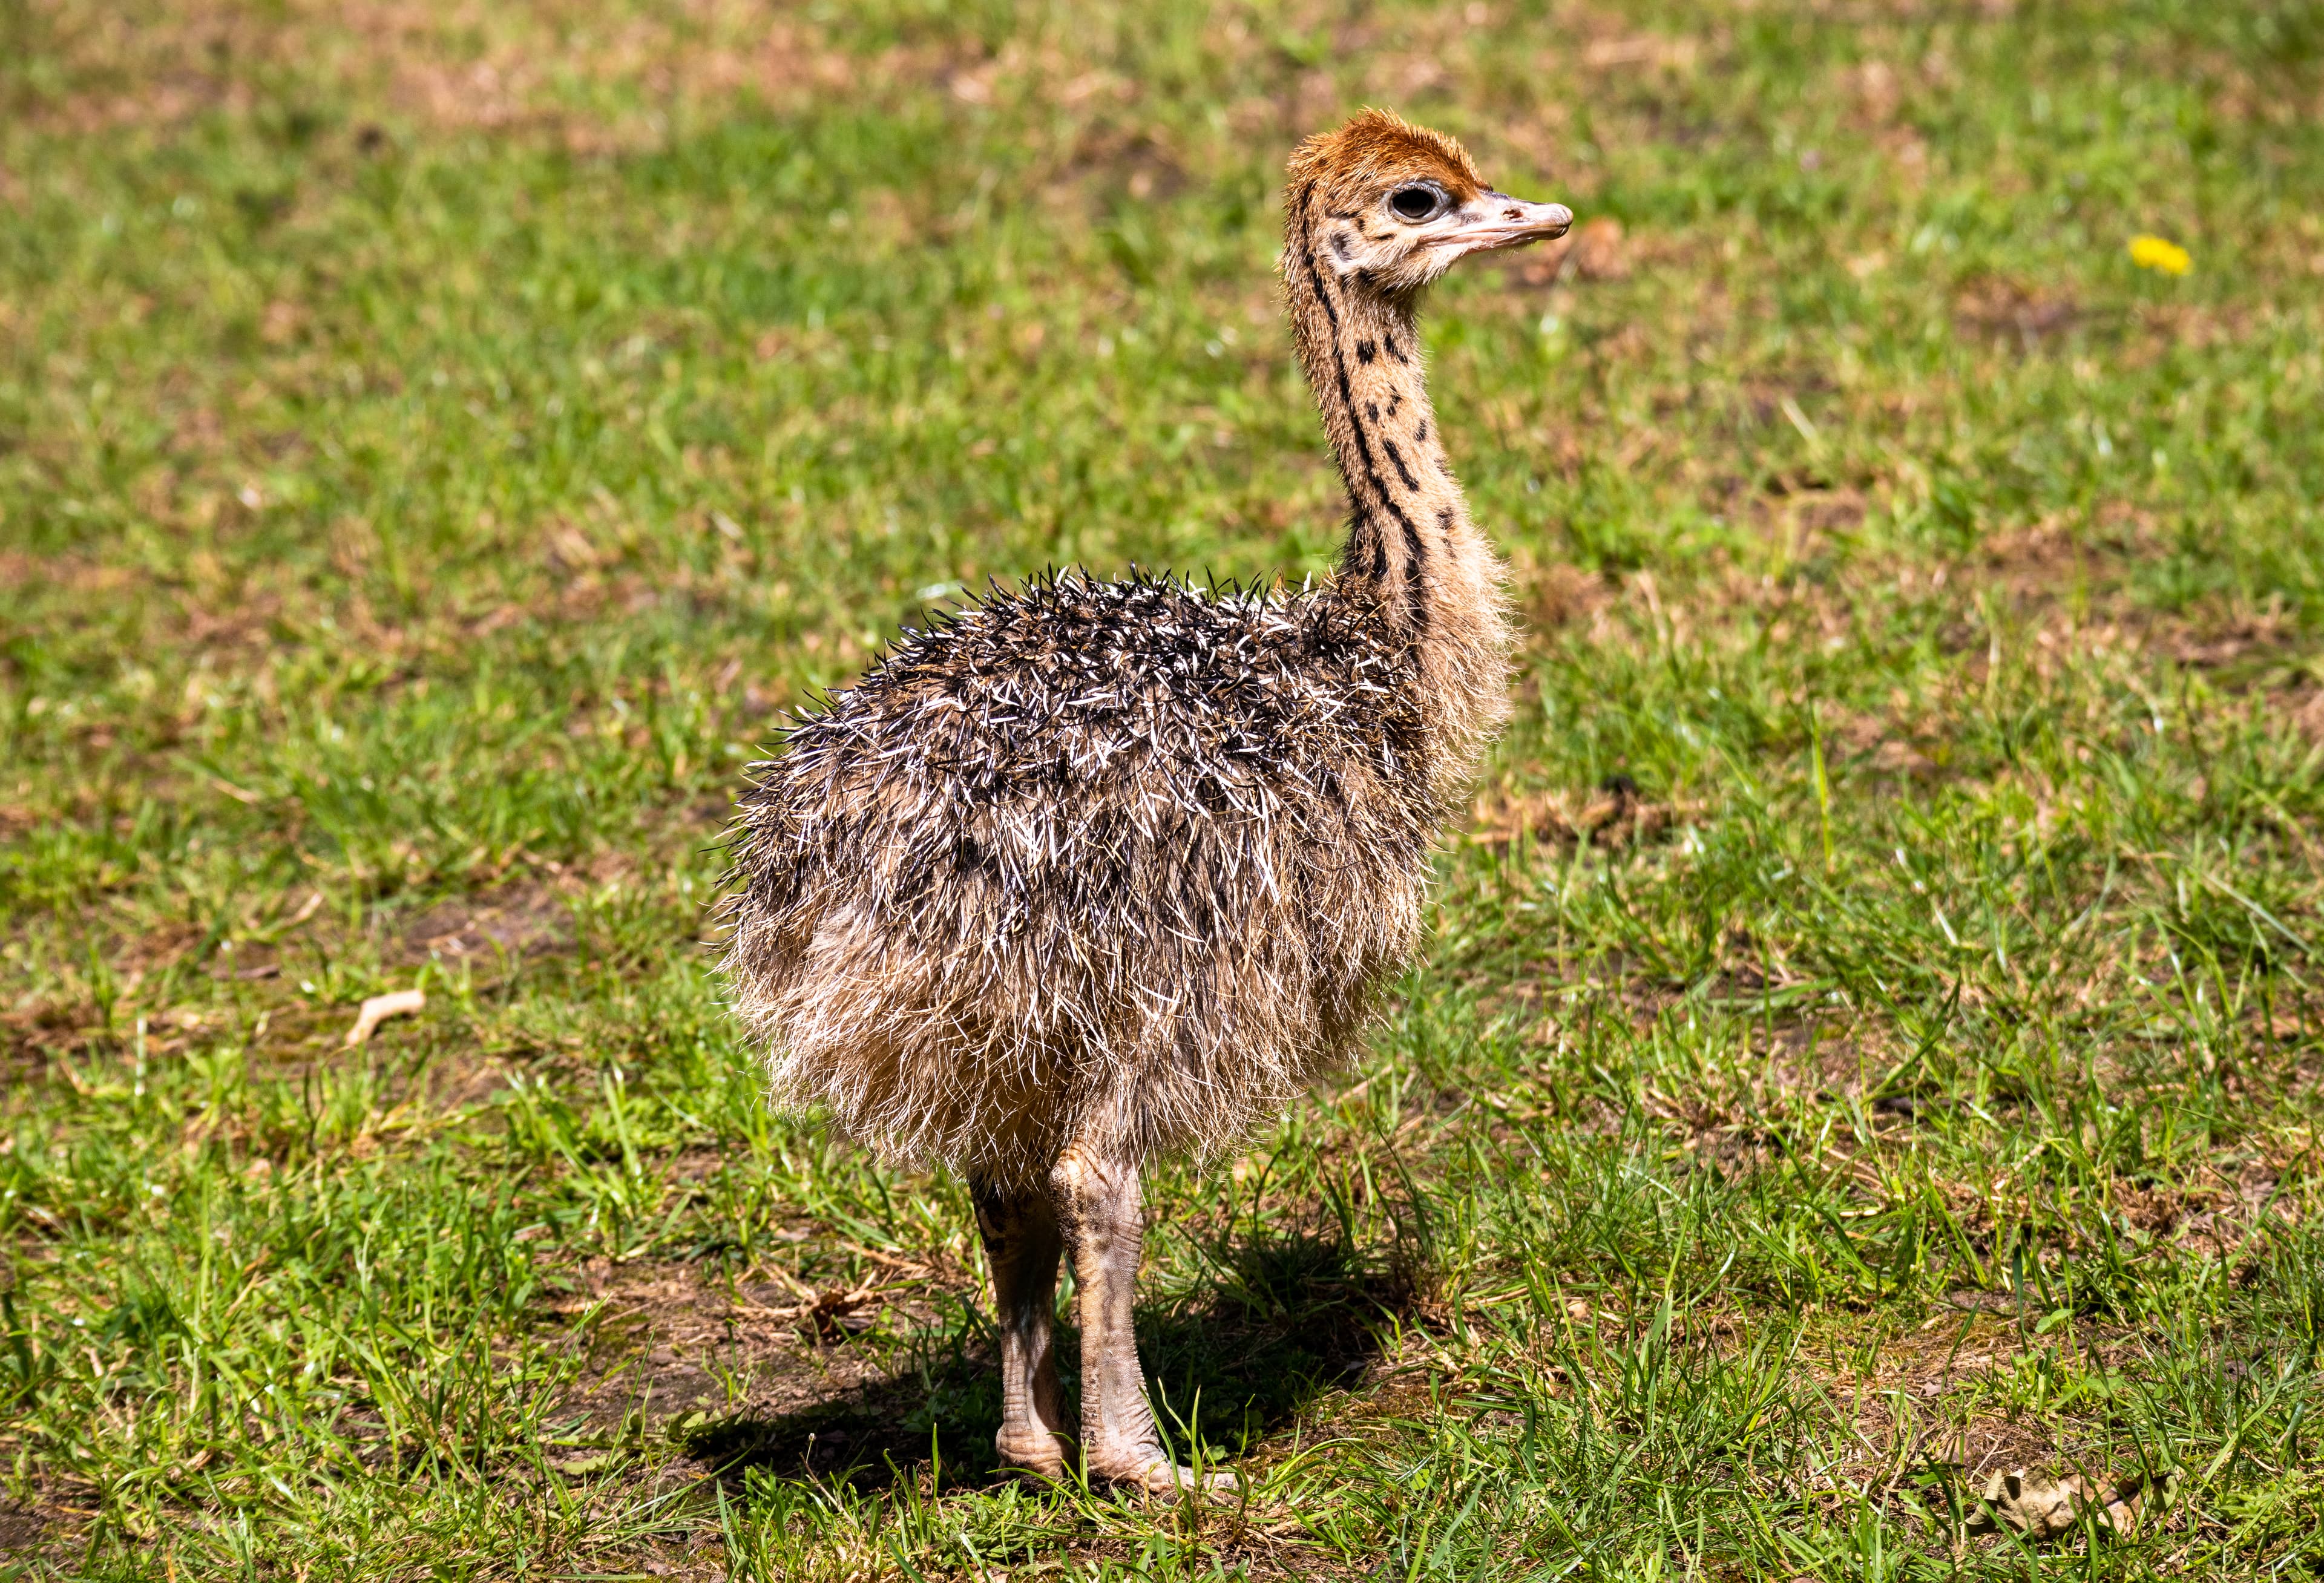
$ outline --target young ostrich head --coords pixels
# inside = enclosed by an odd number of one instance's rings
[[[1572,225],[1572,213],[1563,205],[1524,201],[1488,189],[1463,146],[1447,135],[1410,124],[1388,111],[1370,110],[1303,143],[1289,163],[1290,192],[1297,205],[1289,221],[1306,229],[1321,266],[1367,292],[1388,298],[1406,297],[1440,278],[1457,261],[1471,253],[1559,236]]]

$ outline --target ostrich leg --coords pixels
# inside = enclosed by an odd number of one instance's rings
[[[1134,1287],[1142,1249],[1143,1215],[1137,1165],[1077,1143],[1068,1146],[1050,1172],[1057,1214],[1072,1253],[1081,1330],[1083,1446],[1090,1475],[1166,1495],[1194,1485],[1194,1471],[1176,1464],[1164,1449],[1145,1392],[1145,1378],[1135,1344],[1132,1319]],[[1233,1475],[1215,1472],[1201,1481],[1210,1490],[1232,1486]]]
[[[1056,1370],[1054,1346],[1054,1313],[1061,1238],[1053,1206],[1041,1192],[1004,1192],[982,1180],[970,1184],[979,1227],[994,1282],[1003,1394],[1003,1420],[995,1442],[1002,1461],[1056,1478],[1064,1475],[1065,1454],[1073,1443]]]

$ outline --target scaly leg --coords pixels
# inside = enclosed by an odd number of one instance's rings
[[[1139,1175],[1134,1164],[1102,1155],[1077,1144],[1068,1146],[1051,1171],[1057,1216],[1072,1251],[1081,1329],[1083,1446],[1091,1475],[1160,1494],[1172,1494],[1196,1483],[1192,1470],[1176,1464],[1164,1450],[1148,1403],[1133,1331],[1132,1304],[1142,1246],[1143,1219]],[[1223,1472],[1206,1475],[1201,1486],[1213,1490],[1232,1487],[1235,1476]]]
[[[1056,1369],[1054,1345],[1054,1315],[1061,1238],[1052,1205],[1040,1191],[1006,1192],[982,1182],[971,1182],[972,1195],[994,1283],[996,1316],[1000,1329],[1004,1418],[995,1441],[1002,1462],[1055,1477],[1062,1477],[1073,1441]]]

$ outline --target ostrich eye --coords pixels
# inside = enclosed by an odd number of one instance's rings
[[[1396,214],[1405,220],[1416,222],[1425,220],[1434,214],[1441,201],[1441,195],[1432,188],[1416,185],[1398,189],[1390,196],[1389,204]]]

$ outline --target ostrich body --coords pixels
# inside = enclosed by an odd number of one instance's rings
[[[1414,955],[1434,841],[1504,715],[1508,635],[1495,553],[1470,520],[1424,389],[1415,317],[1418,291],[1464,253],[1562,234],[1569,211],[1489,191],[1459,143],[1378,111],[1304,143],[1290,161],[1282,271],[1297,351],[1348,490],[1350,530],[1339,574],[1323,587],[1280,594],[1067,573],[1003,593],[902,639],[859,683],[798,723],[741,800],[726,971],[736,1011],[768,1056],[779,1097],[826,1106],[836,1125],[892,1159],[944,1162],[966,1176],[992,1271],[1002,1339],[1004,1460],[1056,1476],[1074,1443],[1050,1346],[1058,1258],[1069,1250],[1079,1292],[1083,1369],[1080,1449],[1093,1475],[1167,1492],[1191,1477],[1167,1456],[1146,1399],[1130,1317],[1143,1226],[1139,1170],[1160,1152],[1228,1146],[1351,1049],[1383,984]]]

